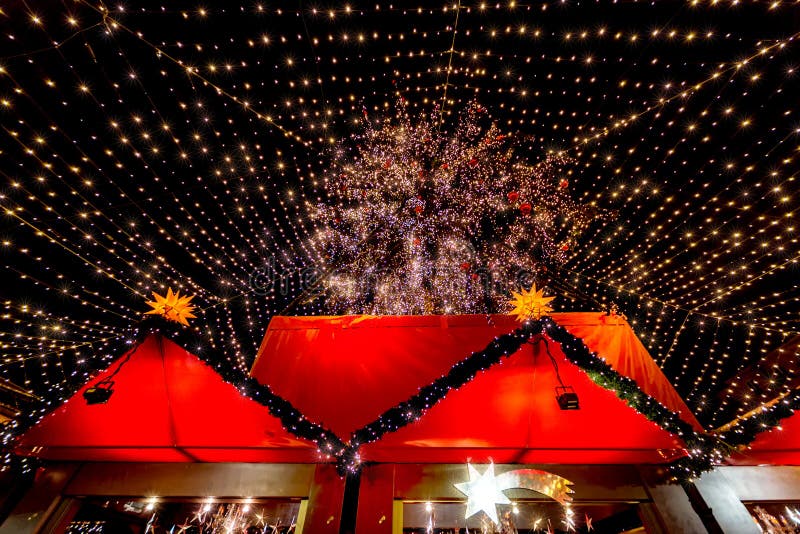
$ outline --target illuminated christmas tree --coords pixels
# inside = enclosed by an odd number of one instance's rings
[[[323,259],[327,270],[322,281],[330,310],[342,313],[393,314],[489,313],[504,310],[511,290],[527,287],[552,265],[562,263],[575,245],[580,234],[599,213],[571,199],[569,191],[569,160],[562,156],[549,156],[533,162],[523,154],[521,140],[490,123],[485,108],[474,103],[463,112],[451,132],[439,126],[438,112],[425,117],[411,114],[405,101],[399,102],[395,116],[372,120],[364,114],[365,129],[338,146],[324,183],[324,199],[309,207],[319,230],[313,238],[313,246]]]

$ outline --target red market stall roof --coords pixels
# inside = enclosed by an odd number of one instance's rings
[[[796,413],[781,421],[779,425],[765,432],[758,434],[755,440],[744,449],[732,455],[727,459],[727,463],[734,465],[800,465],[800,416]]]
[[[114,393],[106,404],[88,405],[83,397],[84,390],[112,373],[125,356],[96,377],[63,405],[48,415],[19,439],[15,450],[18,454],[54,460],[185,462],[197,461],[212,462],[318,462],[317,447],[312,443],[296,438],[283,429],[280,421],[269,413],[267,408],[243,396],[196,356],[161,335],[151,334],[130,350],[130,358],[114,378]]]
[[[584,463],[616,463],[665,462],[680,454],[683,443],[618,400],[614,394],[596,385],[574,365],[566,361],[556,342],[549,343],[564,382],[575,388],[581,400],[581,411],[561,411],[555,400],[556,373],[541,344],[535,350],[530,344],[501,364],[488,369],[459,390],[452,392],[417,422],[362,448],[362,459],[375,461],[460,462],[471,456],[476,462],[491,456],[494,461]],[[455,363],[482,349],[496,337],[514,330],[518,324],[509,316],[463,316],[415,316],[275,317],[271,322],[251,374],[290,402],[312,421],[325,425],[343,438],[417,392],[419,388],[446,374]],[[599,313],[554,313],[553,319],[601,355],[615,370],[635,380],[643,390],[699,429],[699,424],[624,320]]]

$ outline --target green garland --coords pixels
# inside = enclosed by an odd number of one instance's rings
[[[322,454],[337,458],[346,451],[346,445],[331,431],[310,421],[288,401],[273,393],[269,387],[261,384],[255,379],[234,366],[227,358],[195,332],[174,322],[167,321],[160,317],[150,317],[138,323],[128,337],[114,345],[122,353],[129,353],[135,350],[148,335],[158,334],[174,342],[197,357],[216,372],[224,380],[235,387],[243,395],[268,408],[270,414],[279,419],[284,429],[298,437],[315,443]],[[60,391],[55,401],[42,401],[27,413],[19,417],[3,434],[4,461],[7,466],[21,473],[30,472],[36,465],[30,458],[14,456],[11,452],[15,439],[41,420],[45,415],[59,406],[82,388],[82,385]],[[102,371],[102,365],[107,359],[93,362],[95,371]]]
[[[795,390],[779,402],[745,419],[718,435],[698,433],[675,413],[641,390],[635,381],[617,372],[580,340],[550,318],[546,317],[535,321],[527,321],[511,333],[499,336],[480,351],[455,364],[445,376],[420,389],[419,393],[386,411],[374,421],[355,431],[346,443],[329,430],[308,420],[292,404],[237,368],[193,331],[159,318],[148,318],[136,326],[132,337],[136,346],[149,334],[160,334],[189,350],[247,397],[267,407],[272,415],[279,418],[284,428],[295,436],[314,442],[322,453],[336,458],[340,473],[358,472],[361,464],[358,448],[419,419],[427,410],[445,397],[450,390],[459,388],[473,379],[479,371],[487,369],[515,353],[535,335],[543,334],[559,344],[566,357],[585,372],[594,383],[613,392],[628,405],[665,430],[681,438],[687,444],[687,455],[669,464],[670,481],[684,483],[693,480],[720,463],[735,447],[751,443],[758,433],[771,429],[800,408],[800,390]],[[39,421],[48,412],[56,407],[52,398],[15,421],[4,433],[3,442],[7,450],[15,438]],[[80,387],[60,391],[57,401],[63,402]],[[29,458],[17,459],[25,472],[32,469]],[[7,462],[12,456],[6,451]]]
[[[594,383],[612,391],[629,406],[665,430],[681,438],[687,446],[687,455],[669,464],[671,481],[683,483],[697,478],[723,460],[724,445],[714,436],[698,432],[688,423],[682,420],[680,416],[641,390],[634,380],[619,373],[596,354],[590,351],[583,341],[569,333],[565,328],[546,317],[545,322],[545,332],[550,338],[559,343],[566,357],[587,373]]]
[[[698,433],[675,413],[641,390],[635,381],[617,372],[601,358],[590,351],[584,343],[550,318],[546,317],[535,321],[527,321],[514,331],[496,338],[483,350],[473,354],[453,366],[447,375],[420,389],[419,393],[383,413],[375,420],[353,433],[344,454],[339,459],[339,467],[342,472],[353,472],[359,470],[361,461],[358,451],[361,445],[378,440],[386,433],[392,432],[417,420],[432,406],[444,398],[450,390],[459,388],[471,380],[480,371],[495,365],[503,358],[515,353],[534,335],[543,334],[560,344],[562,350],[569,360],[586,372],[593,382],[606,389],[611,390],[628,405],[667,431],[681,438],[687,444],[687,455],[669,464],[670,482],[686,482],[698,477],[722,461],[724,446],[715,436]]]
[[[758,434],[768,431],[780,425],[781,421],[792,416],[800,407],[800,389],[794,389],[771,406],[762,408],[751,415],[737,421],[727,429],[716,434],[719,439],[731,448],[737,448],[748,445],[754,441]]]

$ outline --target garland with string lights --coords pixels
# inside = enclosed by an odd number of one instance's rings
[[[489,368],[518,351],[532,336],[544,334],[559,344],[567,358],[582,369],[598,385],[614,391],[617,396],[650,420],[683,439],[687,446],[687,455],[668,465],[672,482],[683,482],[696,478],[722,460],[722,442],[733,445],[749,443],[757,433],[768,428],[766,420],[775,421],[788,416],[800,403],[800,391],[768,410],[741,422],[736,429],[720,437],[722,441],[713,436],[699,434],[676,414],[642,391],[634,380],[620,374],[594,353],[579,339],[547,317],[525,322],[514,331],[497,337],[482,350],[455,364],[446,375],[421,388],[418,394],[386,411],[374,421],[355,431],[346,444],[331,431],[306,419],[290,402],[273,393],[269,387],[229,365],[224,358],[191,330],[159,317],[144,319],[135,327],[132,337],[124,343],[135,345],[127,351],[133,351],[149,334],[161,335],[185,348],[193,347],[192,353],[247,397],[267,407],[287,431],[300,438],[314,442],[322,453],[336,458],[339,471],[342,475],[359,471],[361,466],[359,447],[418,420],[426,411],[445,397],[450,390],[459,388],[472,380],[478,372]],[[4,433],[4,445],[10,444],[15,437],[38,422],[48,410],[34,409],[25,417],[18,419],[13,428]],[[33,464],[30,458],[17,458],[22,472],[30,471]],[[12,458],[8,452],[6,462]],[[62,400],[69,398],[67,393]]]
[[[178,323],[159,316],[146,318],[135,326],[130,336],[116,344],[120,347],[132,345],[125,350],[128,356],[150,335],[160,335],[174,342],[197,357],[216,372],[223,380],[237,388],[240,393],[266,407],[273,416],[279,419],[284,429],[298,437],[315,443],[322,454],[332,457],[337,457],[345,452],[346,446],[332,431],[310,421],[287,400],[273,393],[268,386],[260,384],[255,378],[248,376],[228,363],[221,353],[205,341],[191,329],[183,327]],[[12,455],[14,440],[40,421],[45,415],[75,394],[85,383],[72,388],[63,388],[57,398],[42,402],[27,413],[22,415],[6,428],[2,436],[3,458],[5,466],[21,473],[29,473],[36,465],[36,461],[31,458]],[[92,369],[98,373],[103,370],[101,365]],[[116,361],[124,365],[124,357]]]
[[[731,448],[739,448],[748,445],[754,441],[758,434],[768,431],[780,426],[781,421],[794,415],[796,410],[800,409],[800,389],[795,389],[770,406],[764,406],[751,415],[741,418],[721,431],[716,431],[715,436]]]
[[[634,380],[620,374],[594,353],[579,339],[545,315],[549,310],[548,303],[551,297],[545,297],[534,288],[527,294],[518,295],[516,312],[526,313],[530,303],[536,303],[536,320],[526,320],[514,331],[497,337],[484,349],[453,365],[447,374],[421,389],[417,394],[386,411],[374,421],[355,431],[347,444],[331,431],[306,419],[290,402],[275,394],[266,386],[227,363],[225,358],[192,330],[181,325],[181,321],[166,318],[167,314],[142,320],[123,344],[134,346],[126,351],[128,356],[150,334],[162,335],[194,354],[242,394],[268,408],[271,414],[279,419],[284,429],[298,437],[315,443],[322,454],[336,458],[338,471],[343,475],[358,472],[361,466],[359,447],[418,420],[426,411],[445,397],[450,390],[459,388],[472,380],[478,372],[489,368],[515,353],[535,335],[545,335],[559,344],[566,357],[585,372],[599,386],[611,390],[628,405],[665,430],[680,437],[687,444],[687,455],[668,465],[671,482],[687,482],[713,468],[734,447],[751,443],[757,434],[773,427],[800,407],[800,391],[796,390],[774,405],[740,421],[729,429],[716,435],[698,433],[675,413],[641,390]],[[41,420],[54,404],[52,399],[13,422],[3,435],[3,444],[8,449],[14,438]],[[7,451],[4,459],[7,466],[13,458],[17,458],[16,468],[24,473],[30,471],[34,463],[30,458],[15,457]],[[70,391],[65,387],[59,396],[62,403],[81,386]],[[176,308],[167,307],[168,312],[175,313]]]
[[[682,420],[679,415],[670,410],[654,398],[642,391],[634,380],[619,373],[594,353],[579,339],[549,318],[544,318],[542,326],[546,334],[560,345],[563,352],[570,361],[585,371],[592,381],[604,388],[612,391],[628,405],[665,430],[680,437],[687,444],[687,455],[670,464],[669,471],[673,482],[684,482],[698,477],[704,472],[710,470],[724,458],[723,447],[714,437],[696,432],[689,423]]]
[[[267,407],[272,415],[279,419],[284,429],[298,437],[315,443],[323,454],[336,457],[344,451],[345,445],[333,432],[306,419],[304,415],[287,400],[273,393],[270,387],[260,383],[254,378],[241,372],[227,362],[217,350],[205,343],[190,330],[156,317],[143,321],[139,328],[139,342],[152,333],[160,334],[184,348],[195,347],[191,352],[209,366],[227,382],[237,388],[241,394]]]
[[[685,482],[696,478],[722,460],[722,445],[712,436],[700,434],[678,416],[655,399],[643,392],[633,380],[620,374],[594,353],[579,339],[548,317],[543,317],[537,320],[525,322],[513,332],[499,336],[488,344],[486,348],[455,364],[447,374],[420,389],[419,393],[389,409],[375,420],[353,433],[346,450],[338,459],[338,466],[341,473],[358,471],[361,462],[358,450],[361,445],[378,440],[384,435],[416,421],[430,408],[444,398],[450,390],[460,388],[473,379],[478,372],[489,368],[518,351],[533,336],[543,334],[560,344],[562,351],[571,362],[579,366],[598,385],[611,390],[631,407],[667,431],[680,437],[687,444],[687,455],[669,464],[670,482]]]
[[[510,333],[499,336],[489,343],[484,350],[472,353],[469,357],[454,364],[448,373],[428,385],[421,388],[417,394],[384,412],[377,419],[352,433],[346,453],[339,458],[338,465],[340,472],[356,472],[360,467],[360,459],[358,449],[361,445],[376,441],[389,432],[393,432],[419,419],[427,410],[440,401],[453,389],[458,389],[473,379],[479,371],[485,370],[518,351],[532,336],[542,332],[542,321],[527,321]]]

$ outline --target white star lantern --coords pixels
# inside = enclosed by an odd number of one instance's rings
[[[468,463],[470,481],[468,482],[454,484],[456,488],[467,496],[468,500],[467,504],[466,519],[477,513],[483,511],[495,524],[499,522],[496,508],[496,504],[510,504],[511,502],[503,493],[497,482],[494,472],[494,465],[490,464],[482,475],[478,473],[477,469]]]
[[[570,493],[574,492],[568,487],[573,483],[557,475],[543,471],[532,469],[519,469],[496,475],[493,463],[488,465],[483,474],[470,464],[468,464],[469,476],[469,482],[457,483],[453,485],[467,497],[467,507],[465,519],[482,511],[495,523],[499,523],[496,505],[501,504],[512,504],[503,491],[512,488],[527,489],[541,493],[550,497],[563,505],[572,500]]]

